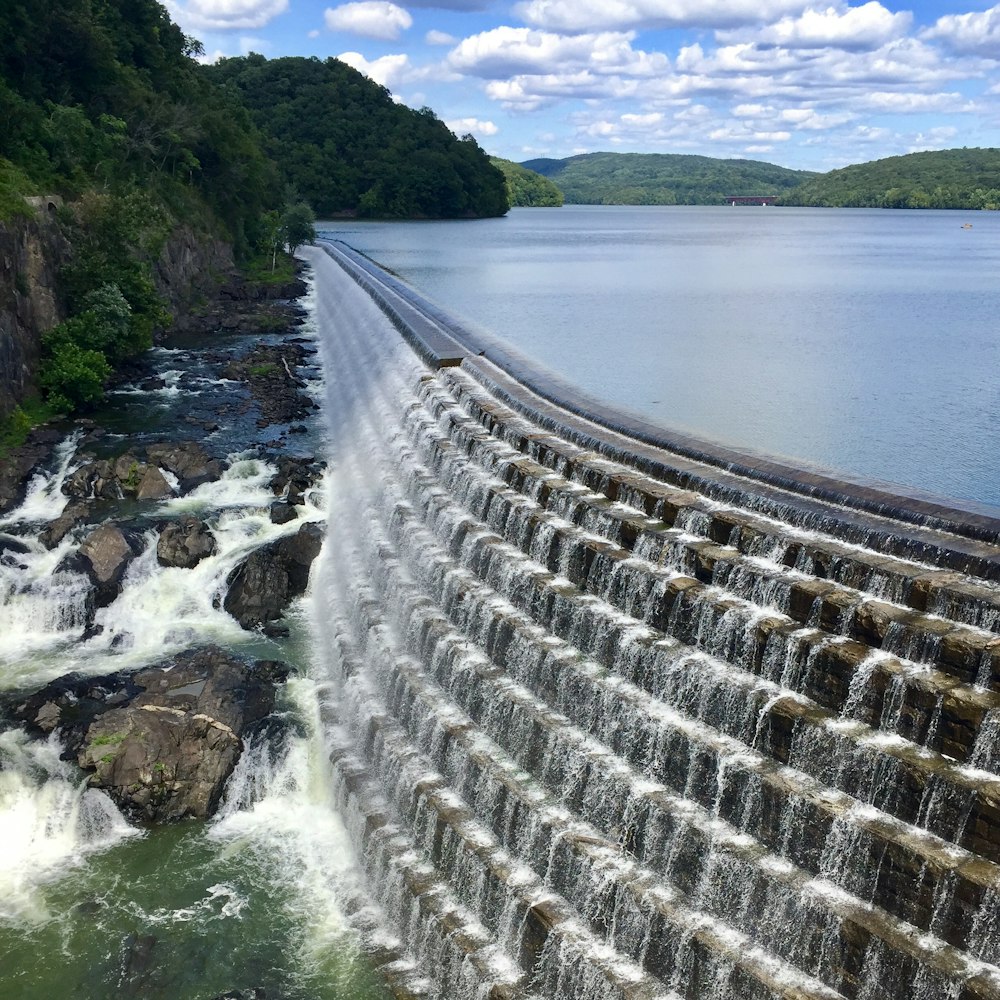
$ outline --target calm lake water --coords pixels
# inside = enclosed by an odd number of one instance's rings
[[[373,257],[453,315],[491,332],[593,396],[661,425],[719,442],[817,465],[848,475],[896,483],[947,496],[1000,504],[1000,213],[707,207],[671,208],[568,206],[561,209],[515,209],[504,219],[469,222],[382,223],[320,222],[317,229]]]

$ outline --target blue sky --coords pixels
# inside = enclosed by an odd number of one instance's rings
[[[413,107],[430,106],[459,135],[470,131],[487,151],[515,160],[602,150],[687,153],[766,160],[791,167],[821,170],[913,151],[968,146],[1000,146],[1000,5],[944,0],[936,3],[840,2],[796,0],[374,0],[340,3],[318,0],[167,0],[166,7],[185,30],[202,41],[209,59],[255,51],[269,56],[300,55],[341,58],[388,88],[397,100]]]

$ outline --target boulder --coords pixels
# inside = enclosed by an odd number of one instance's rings
[[[137,487],[136,496],[138,500],[158,500],[173,496],[174,490],[157,466],[151,464],[146,467]]]
[[[279,525],[291,522],[297,518],[298,514],[294,506],[290,503],[283,500],[279,500],[271,504],[269,513],[271,522]]]
[[[322,527],[315,522],[301,526],[297,533],[257,549],[231,572],[227,581],[229,587],[224,602],[225,609],[246,629],[262,628],[266,631],[273,631],[268,624],[280,618],[293,598],[304,593],[308,584],[310,566],[322,547],[323,534]]]
[[[103,607],[113,602],[121,591],[121,582],[130,563],[142,550],[141,539],[133,532],[123,529],[113,522],[107,522],[88,534],[80,546],[78,553],[80,564],[95,586],[96,607]]]
[[[73,676],[59,678],[37,693],[11,705],[12,714],[36,734],[47,734],[58,728],[69,757],[90,773],[89,784],[106,791],[127,815],[144,822],[164,822],[211,815],[220,800],[225,783],[242,752],[245,738],[258,730],[273,711],[278,684],[288,676],[288,666],[271,661],[246,661],[212,646],[178,656],[166,666],[96,678]]]
[[[29,546],[20,540],[12,536],[6,535],[0,535],[0,564],[9,565],[22,565],[22,561],[18,557],[28,554],[30,550]]]
[[[201,445],[195,442],[168,442],[150,445],[147,449],[147,457],[149,462],[169,471],[179,479],[180,493],[186,493],[204,483],[217,480],[224,470],[224,464],[219,460],[211,457]]]
[[[216,541],[206,523],[192,516],[186,516],[177,521],[169,523],[161,532],[156,549],[157,559],[160,565],[183,568],[193,568],[203,559],[216,553]]]
[[[125,489],[115,470],[116,463],[109,460],[99,460],[84,464],[68,476],[61,487],[64,495],[81,500],[97,498],[102,499],[119,499],[124,496]]]
[[[60,516],[48,524],[39,535],[39,541],[48,549],[53,549],[61,542],[70,531],[90,518],[92,511],[92,506],[90,502],[78,501],[69,504]]]
[[[62,438],[61,434],[52,430],[38,429],[30,434],[27,442],[23,445],[7,450],[0,465],[0,515],[17,507],[24,499],[28,484],[36,471],[51,455],[55,446]]]

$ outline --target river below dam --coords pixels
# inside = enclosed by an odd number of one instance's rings
[[[662,426],[737,447],[825,467],[835,472],[1000,505],[1000,476],[994,454],[1000,426],[1000,342],[994,333],[1000,308],[1000,213],[783,208],[566,206],[558,209],[513,209],[506,218],[473,222],[319,223],[319,229],[372,257],[448,311],[499,337],[597,399],[640,414]]]

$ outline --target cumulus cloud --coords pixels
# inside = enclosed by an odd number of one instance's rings
[[[953,126],[941,126],[929,129],[925,132],[921,132],[916,135],[908,151],[913,152],[942,149],[954,145],[954,140],[959,131]]]
[[[386,0],[361,0],[326,9],[324,16],[326,27],[332,31],[342,31],[382,40],[395,40],[412,25],[412,18],[408,11]]]
[[[448,120],[445,123],[452,132],[459,136],[471,133],[476,136],[493,136],[499,133],[498,125],[489,120],[483,120],[472,117]]]
[[[489,79],[505,79],[520,74],[548,74],[557,66],[561,74],[584,67],[596,73],[608,73],[626,70],[631,76],[651,76],[663,74],[669,70],[669,59],[662,53],[648,53],[632,48],[633,33],[608,32],[595,34],[567,35],[503,26],[468,37],[452,50],[448,57],[448,65],[456,71]]]
[[[349,51],[340,54],[336,57],[341,61],[351,66],[378,83],[392,90],[402,84],[406,83],[410,76],[411,67],[408,56],[404,54],[387,55],[370,61],[358,52]]]
[[[995,6],[984,11],[943,16],[931,27],[924,31],[922,37],[941,41],[954,52],[961,54],[974,54],[994,59],[1000,59],[1000,6]]]
[[[409,0],[408,6],[418,8],[442,9],[467,12],[485,10],[492,5],[493,0]]]
[[[259,29],[288,9],[288,0],[175,0],[166,5],[171,16],[186,30],[236,30]]]
[[[809,6],[808,0],[524,0],[515,6],[514,12],[528,24],[541,28],[571,32],[660,27],[729,28],[743,25],[765,23],[787,14],[799,13]]]
[[[427,32],[425,36],[426,43],[430,45],[454,45],[459,39],[443,31],[432,29]]]
[[[721,42],[752,40],[758,44],[807,49],[832,47],[849,50],[878,48],[891,40],[904,36],[912,24],[912,15],[908,12],[893,13],[874,0],[859,7],[836,8],[832,6],[822,10],[810,9],[795,17],[784,17],[774,23],[753,32],[739,31],[721,31],[717,36]]]

